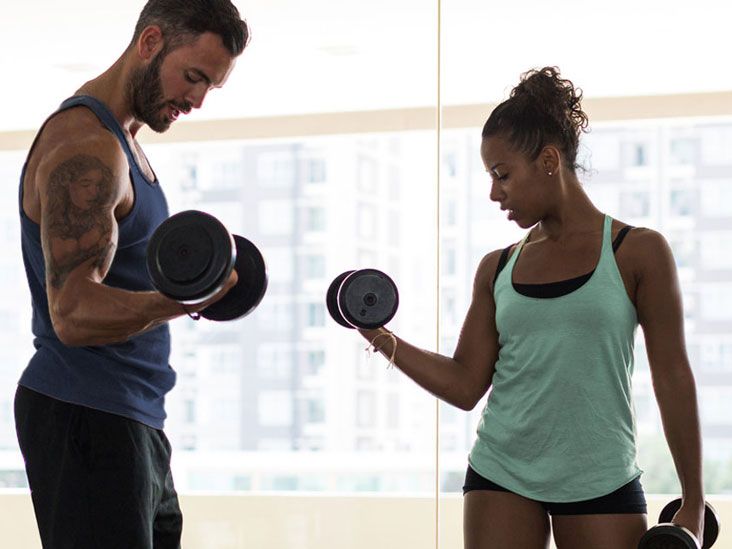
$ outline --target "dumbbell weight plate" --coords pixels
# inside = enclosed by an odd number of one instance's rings
[[[364,329],[373,329],[383,326],[391,320],[397,311],[399,301],[397,287],[391,278],[384,273],[375,269],[362,269],[351,273],[342,280],[337,296],[337,302],[339,310],[344,320],[350,325]]]
[[[715,509],[707,502],[705,505],[705,519],[704,538],[702,544],[702,549],[709,549],[715,543],[719,533],[719,526],[720,524],[718,515]],[[663,509],[659,516],[659,523],[670,523],[677,512],[680,508],[682,502],[681,498],[677,498],[668,503]]]
[[[235,261],[236,251],[233,239],[221,222],[214,217],[201,211],[189,210],[175,214],[162,223],[154,232],[147,246],[147,268],[154,287],[163,294],[170,298],[185,304],[196,304],[206,300],[220,290],[230,273]]]
[[[235,267],[238,277],[237,284],[226,293],[223,298],[201,311],[201,316],[213,321],[227,321],[244,317],[257,307],[265,295],[268,284],[268,280],[265,261],[259,249],[251,242],[245,238],[238,235],[233,235],[236,247],[236,262]]]
[[[641,539],[638,546],[639,549],[699,549],[699,546],[693,534],[686,529],[672,524],[658,524],[647,531]]]
[[[327,291],[326,298],[326,304],[330,315],[339,325],[351,329],[355,328],[345,320],[338,306],[338,294],[343,280],[350,274],[355,272],[353,269],[342,273],[333,279]]]

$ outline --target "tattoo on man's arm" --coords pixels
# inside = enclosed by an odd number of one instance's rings
[[[111,169],[98,158],[90,155],[79,154],[59,164],[50,174],[47,202],[44,213],[44,246],[46,250],[46,265],[48,280],[54,288],[61,288],[69,274],[80,265],[94,258],[94,267],[101,268],[108,264],[116,246],[111,239],[114,227],[110,211],[113,207],[114,189],[114,177]]]

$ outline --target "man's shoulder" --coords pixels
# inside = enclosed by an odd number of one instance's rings
[[[73,108],[55,115],[45,125],[32,154],[41,169],[53,169],[58,163],[77,156],[89,156],[97,158],[112,169],[120,169],[127,172],[127,163],[124,151],[117,137],[101,123],[99,119],[87,108]]]
[[[96,116],[90,109],[82,107],[75,107],[56,114],[48,120],[39,139],[38,145],[48,151],[59,148],[72,147],[77,143],[86,146],[99,147],[103,149],[111,149],[107,152],[113,152],[115,149],[123,153],[119,140]]]

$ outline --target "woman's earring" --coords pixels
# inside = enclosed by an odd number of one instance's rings
[[[549,176],[553,176],[552,175],[553,172],[549,171],[551,172],[547,172],[548,177]]]

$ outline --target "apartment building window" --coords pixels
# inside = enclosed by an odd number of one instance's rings
[[[455,241],[446,241],[443,245],[442,273],[446,275],[455,275],[457,268],[457,258],[455,246]]]
[[[198,168],[197,164],[193,163],[189,163],[182,166],[183,174],[180,181],[181,189],[187,191],[192,191],[197,189],[198,185]]]
[[[322,158],[306,158],[303,162],[304,179],[307,184],[315,184],[324,183],[326,180],[326,161]]]
[[[398,393],[388,393],[386,399],[386,426],[391,429],[398,429],[400,425],[400,412],[399,397]]]
[[[732,341],[724,341],[718,342],[714,341],[701,344],[699,355],[701,368],[707,371],[732,371]]]
[[[398,166],[392,165],[388,167],[389,181],[389,199],[392,201],[396,201],[400,199],[401,194],[400,171]]]
[[[732,284],[709,284],[703,287],[701,294],[701,315],[703,320],[711,322],[720,321],[728,321],[732,320]]]
[[[286,283],[291,281],[294,275],[293,270],[294,264],[293,249],[284,247],[273,247],[269,246],[263,253],[267,268],[268,279],[270,283]]]
[[[372,238],[376,236],[377,228],[377,217],[376,210],[373,206],[365,204],[360,204],[358,207],[358,233],[360,237],[367,238]]]
[[[687,217],[694,214],[694,206],[697,194],[695,191],[688,189],[675,189],[670,192],[670,210],[672,215],[679,217]]]
[[[324,304],[317,302],[319,303],[311,303],[307,304],[307,327],[323,327],[325,324],[325,308]]]
[[[697,155],[697,141],[690,138],[675,138],[677,139],[672,139],[669,145],[670,161],[672,165],[690,165],[695,164]]]
[[[451,177],[455,177],[457,174],[457,154],[453,151],[449,151],[451,152],[446,152],[443,156],[443,167],[447,176]]]
[[[315,206],[306,208],[305,213],[306,230],[313,232],[323,232],[326,228],[326,213],[324,207]]]
[[[323,367],[325,366],[326,356],[325,350],[321,349],[311,350],[306,352],[306,373],[309,375],[317,375],[321,372]]]
[[[580,162],[588,168],[600,172],[620,170],[621,162],[621,149],[618,132],[599,129],[583,137],[578,155],[582,155]],[[485,170],[481,165],[475,169]]]
[[[732,399],[732,387],[707,387],[705,391],[705,398],[700,401],[700,409],[703,422],[708,424],[723,425],[732,425],[732,417],[729,412],[730,409],[729,404]]]
[[[291,393],[289,391],[277,390],[261,390],[257,396],[257,411],[259,424],[266,427],[282,427],[291,425],[293,414],[293,402]]]
[[[213,174],[213,186],[217,189],[230,189],[241,188],[244,180],[242,161],[232,160],[218,162],[214,165]]]
[[[290,235],[293,231],[293,211],[291,202],[284,200],[262,200],[257,203],[257,216],[259,227],[261,234],[271,236]]]
[[[306,279],[320,279],[325,277],[326,258],[322,255],[312,254],[304,256],[304,271]]]
[[[256,173],[259,184],[263,187],[286,188],[292,185],[294,178],[294,173],[293,155],[288,152],[263,152],[257,155],[257,161]]]
[[[732,250],[732,231],[712,231],[703,233],[699,243],[702,265],[705,269],[718,270],[723,270],[732,269],[732,255],[729,250]]]
[[[277,343],[262,343],[258,345],[256,359],[258,377],[262,380],[286,380],[291,377],[292,365],[292,349],[282,341]]]
[[[401,215],[396,209],[388,212],[388,233],[386,237],[391,246],[395,247],[399,246],[401,238]]]
[[[359,190],[368,193],[372,193],[376,191],[377,187],[377,168],[376,161],[371,158],[362,156],[358,158],[357,169],[357,185]]]
[[[323,423],[325,420],[325,405],[322,396],[313,395],[304,399],[305,417],[307,423]]]
[[[376,398],[374,392],[361,390],[356,394],[356,425],[359,427],[374,427],[376,424]]]
[[[628,143],[626,146],[628,157],[628,165],[634,167],[641,167],[649,165],[649,148],[647,143],[639,143]]]
[[[706,217],[713,217],[715,218],[728,217],[732,218],[732,176],[729,180],[708,180],[700,182],[701,214]]]
[[[282,332],[291,328],[293,321],[293,307],[290,303],[274,301],[271,297],[269,300],[265,297],[257,309],[257,322],[260,327],[265,329]]]
[[[638,218],[647,217],[650,212],[650,197],[648,192],[639,191],[620,192],[620,212],[622,216],[629,218]]]
[[[724,125],[707,127],[701,129],[701,142],[700,149],[701,163],[706,166],[732,166],[732,126],[728,125]]]
[[[457,221],[457,204],[455,198],[447,198],[445,205],[445,224],[450,227],[456,226]]]

